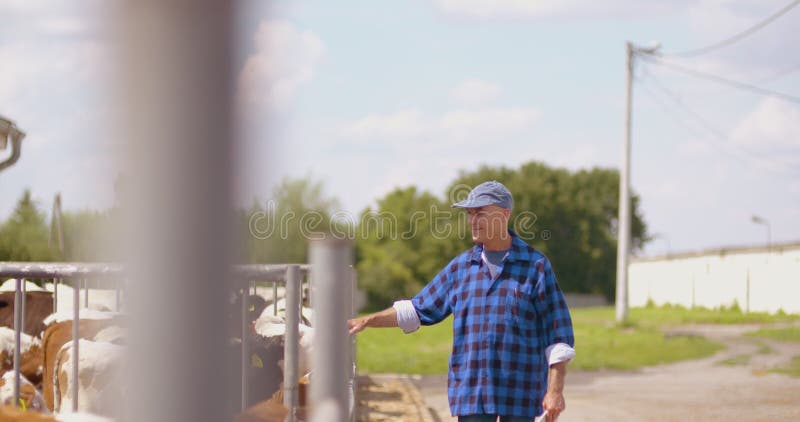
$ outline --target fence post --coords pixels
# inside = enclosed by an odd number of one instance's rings
[[[339,408],[338,412],[323,415],[321,409],[315,409],[312,420],[325,420],[333,422],[342,422],[346,420],[347,385],[348,373],[352,370],[347,368],[349,339],[346,320],[350,310],[345,308],[348,286],[351,282],[351,275],[349,267],[352,263],[352,246],[350,241],[341,239],[312,240],[310,247],[310,259],[312,283],[317,290],[312,298],[312,306],[314,310],[314,343],[311,362],[315,372],[315,378],[311,385],[311,402],[317,404],[331,402],[333,408]]]
[[[21,328],[22,310],[21,311],[22,302],[22,294],[21,279],[17,276],[15,284],[14,322],[15,338],[14,361],[14,384],[13,388],[14,394],[14,405],[19,407],[20,389],[20,366]]]
[[[249,290],[246,284],[241,290],[242,299],[241,300],[242,305],[241,340],[241,396],[241,411],[244,412],[246,410],[248,401],[248,371],[250,362],[248,358],[249,333],[248,314],[248,299]]]
[[[27,291],[26,287],[26,282],[23,278],[21,281],[22,292],[21,299],[21,312],[20,325],[19,323],[20,328],[20,332],[25,333],[25,327],[26,305],[26,296]]]
[[[84,279],[83,281],[84,291],[84,307],[88,308],[89,306],[89,294],[88,279]]]
[[[118,313],[120,311],[121,303],[121,295],[120,282],[122,281],[117,280],[115,283],[115,309]]]
[[[278,295],[277,283],[274,281],[272,282],[273,292],[273,313],[276,317],[278,313],[278,299],[277,295]]]
[[[58,312],[58,287],[60,279],[58,278],[54,278],[53,281],[53,296],[52,300],[53,306],[53,311],[54,313]]]
[[[289,265],[287,269],[285,287],[286,313],[286,329],[284,345],[284,406],[289,410],[285,422],[294,422],[298,403],[298,356],[300,309],[301,304],[300,297],[300,287],[301,279],[298,265]]]
[[[70,382],[70,388],[73,393],[72,402],[72,411],[77,413],[78,407],[78,379],[79,373],[78,369],[79,347],[79,327],[80,297],[80,288],[81,280],[76,278],[73,284],[73,312],[72,335],[72,343],[73,347],[72,352],[72,372]]]
[[[357,358],[357,336],[351,336],[350,347],[350,357],[352,372],[350,375],[350,381],[349,390],[351,394],[350,407],[350,421],[355,422],[357,415],[355,403],[358,403],[357,392],[357,370],[356,366]],[[350,289],[350,313],[348,318],[352,318],[356,316],[356,293],[358,284],[357,281],[357,272],[354,266],[351,270],[352,274]]]

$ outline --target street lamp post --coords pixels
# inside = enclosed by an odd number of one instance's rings
[[[762,224],[766,226],[767,232],[767,251],[770,252],[771,248],[771,226],[769,222],[765,219],[758,216],[753,215],[751,218],[751,222],[758,224]]]
[[[10,157],[0,163],[0,171],[1,171],[14,164],[19,159],[21,152],[21,143],[26,134],[19,129],[14,122],[5,118],[0,115],[0,151],[5,150],[8,146],[9,139],[11,142],[12,148]]]
[[[666,249],[665,250],[665,255],[669,256],[672,252],[670,239],[665,235],[661,233],[657,233],[652,235],[652,239],[660,239],[664,241]]]

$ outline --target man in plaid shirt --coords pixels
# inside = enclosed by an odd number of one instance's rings
[[[474,247],[456,257],[427,285],[411,300],[398,301],[389,309],[349,321],[350,333],[356,333],[367,327],[400,327],[407,333],[415,331],[421,325],[433,325],[453,314],[453,345],[448,376],[448,394],[451,412],[461,422],[496,421],[499,416],[502,422],[530,421],[545,411],[545,421],[554,421],[565,408],[563,392],[567,363],[575,356],[573,331],[570,314],[549,261],[543,254],[528,245],[507,227],[513,202],[510,192],[499,182],[491,181],[480,184],[471,191],[467,199],[452,206],[467,209]]]

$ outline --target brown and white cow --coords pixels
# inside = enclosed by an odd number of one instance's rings
[[[47,326],[42,339],[42,349],[44,350],[43,375],[42,389],[44,398],[48,408],[53,409],[54,401],[54,384],[57,358],[62,346],[72,340],[72,320],[65,320],[58,322],[53,322]],[[101,331],[109,327],[115,326],[124,325],[123,320],[118,316],[104,319],[88,319],[79,321],[79,338],[92,339]]]
[[[43,320],[53,312],[52,299],[52,293],[45,291],[28,291],[25,296],[26,300],[25,306],[24,325],[24,333],[34,336],[38,336],[43,331],[44,327]],[[0,326],[13,328],[14,324],[14,305],[15,291],[0,291]]]
[[[21,374],[35,386],[40,386],[43,374],[43,352],[40,341],[38,338],[21,333],[20,368]],[[15,331],[6,327],[0,327],[0,374],[13,370],[14,364],[13,360],[15,345]]]
[[[120,376],[123,352],[123,346],[112,343],[79,339],[79,347],[77,392],[78,396],[78,411],[102,415],[112,416],[116,407],[121,405],[123,401],[123,387]],[[72,358],[73,346],[71,341],[62,346],[57,357],[54,384],[54,411],[58,412],[71,411],[71,403],[76,393],[73,389],[70,381],[73,373],[73,362]]]
[[[25,408],[39,412],[49,413],[41,394],[24,376],[20,376],[20,400],[24,402]],[[0,379],[0,403],[5,404],[14,404],[14,371],[7,371]]]

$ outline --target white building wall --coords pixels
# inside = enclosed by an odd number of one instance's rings
[[[676,304],[688,307],[695,306],[715,308],[736,303],[744,310],[774,312],[781,310],[790,313],[800,313],[800,244],[773,246],[769,252],[764,248],[747,248],[709,251],[691,254],[683,254],[656,258],[634,259],[629,267],[629,306],[643,306],[650,300],[657,305]]]

